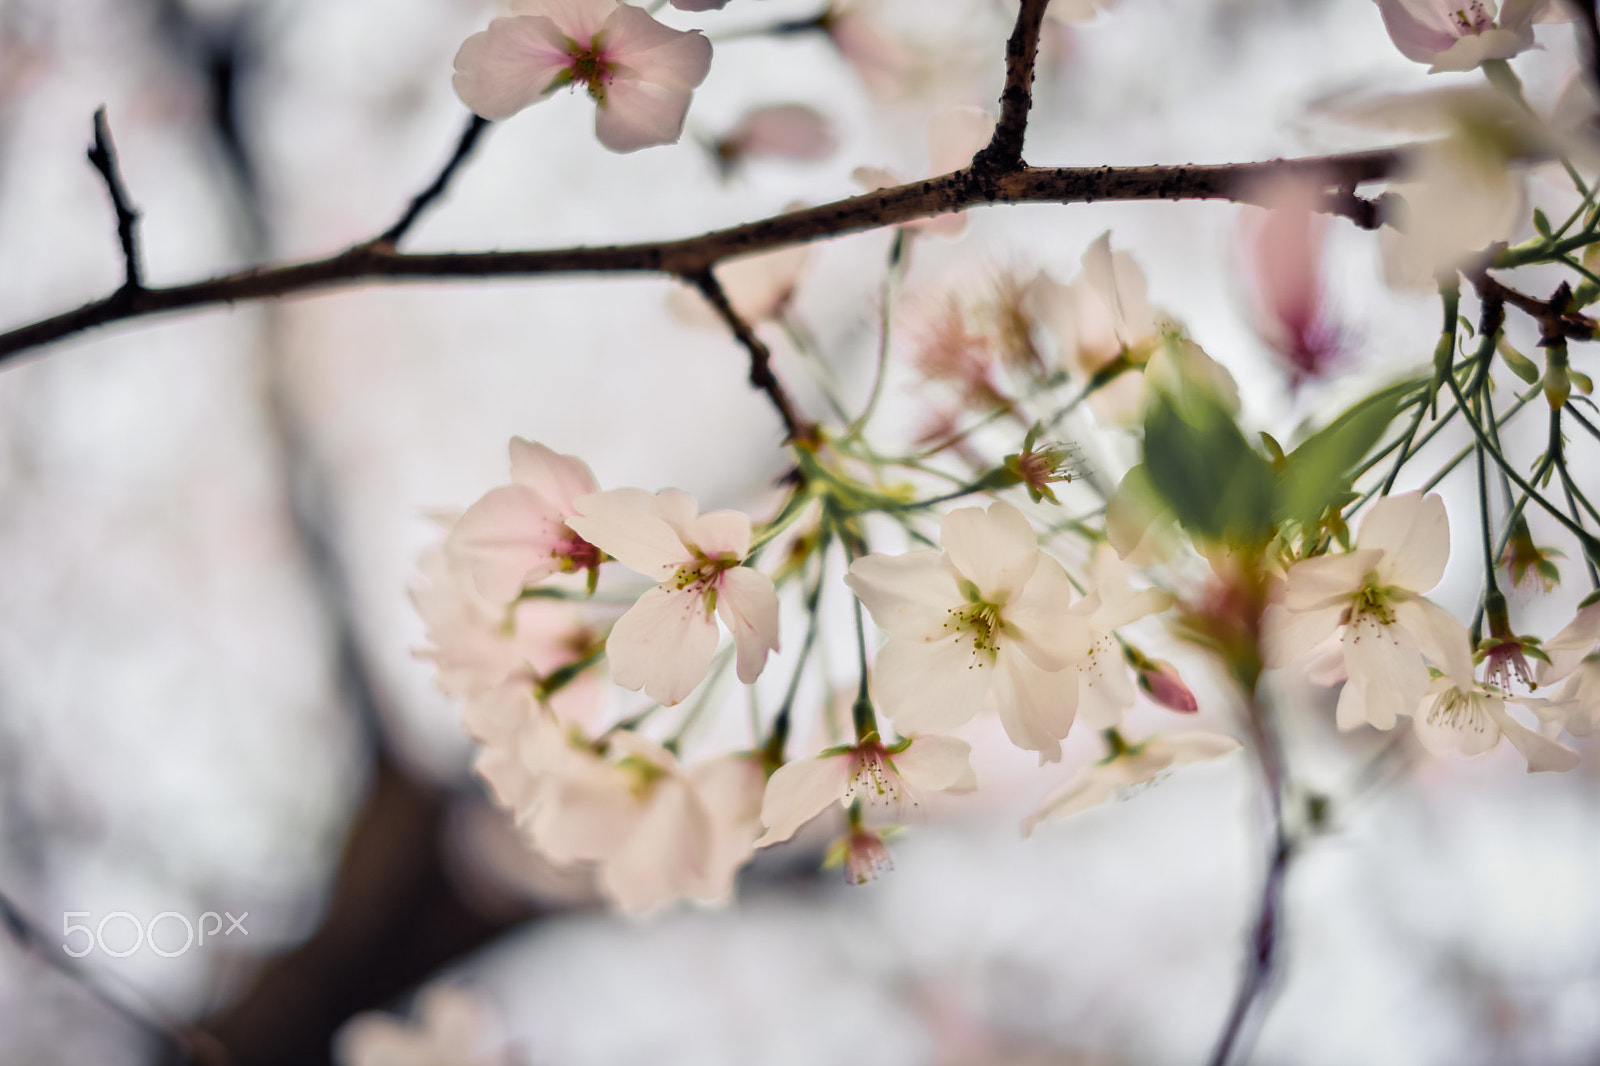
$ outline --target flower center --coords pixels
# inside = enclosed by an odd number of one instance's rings
[[[968,668],[981,668],[994,664],[1000,645],[1000,638],[1003,626],[999,605],[979,600],[975,600],[959,607],[949,609],[947,618],[942,627],[955,632],[959,643],[963,637],[971,640],[973,661]]]
[[[1346,620],[1347,624],[1355,624],[1365,617],[1385,626],[1394,625],[1395,617],[1393,604],[1395,599],[1390,588],[1377,585],[1369,581],[1354,597]]]
[[[697,559],[694,563],[678,568],[670,582],[675,591],[697,594],[703,598],[705,611],[709,615],[715,611],[718,590],[723,572],[738,565],[740,560],[728,556],[708,557],[697,552]]]
[[[1493,27],[1493,21],[1487,14],[1481,2],[1475,0],[1464,8],[1459,8],[1449,14],[1449,18],[1454,28],[1462,35],[1477,35]]]
[[[615,66],[607,60],[601,36],[597,34],[586,47],[571,38],[565,39],[569,65],[563,77],[570,82],[583,85],[594,100],[603,105],[606,100],[606,88],[615,73]]]
[[[1487,727],[1486,717],[1474,696],[1457,688],[1450,688],[1439,694],[1427,716],[1429,724],[1459,732],[1484,733]]]

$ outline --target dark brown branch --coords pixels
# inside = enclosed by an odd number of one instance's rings
[[[707,268],[685,276],[685,280],[695,285],[750,355],[749,383],[764,392],[778,412],[785,426],[788,441],[799,443],[810,440],[814,435],[814,427],[800,416],[792,401],[772,370],[770,349],[735,310],[711,268]]]
[[[424,212],[443,195],[457,171],[470,155],[490,121],[474,114],[461,136],[454,152],[432,184],[414,198],[400,219],[391,227],[375,239],[374,243],[395,246],[409,231]]]
[[[0,335],[0,360],[99,326],[172,311],[281,296],[382,279],[400,281],[590,273],[652,273],[691,277],[729,257],[894,225],[954,210],[990,203],[1066,203],[1117,200],[1225,199],[1248,203],[1263,179],[1283,175],[1325,175],[1340,187],[1382,180],[1396,172],[1404,155],[1399,150],[1381,150],[1337,156],[1224,165],[1075,168],[1027,168],[984,180],[968,169],[681,240],[645,244],[522,251],[406,255],[370,242],[323,260],[256,268],[199,282],[165,288],[128,290]]]
[[[1023,151],[1027,122],[1032,100],[1032,90],[1041,26],[1049,0],[1022,0],[1014,29],[1007,46],[1005,83],[1000,98],[1001,111],[990,143],[973,159],[974,170],[991,171],[1015,170],[1023,166]]]
[[[1600,322],[1567,306],[1571,298],[1570,288],[1562,297],[1560,289],[1552,300],[1543,300],[1507,286],[1490,275],[1482,267],[1465,270],[1464,274],[1485,301],[1497,301],[1514,306],[1536,320],[1540,325],[1544,339],[1565,338],[1580,340],[1594,340],[1600,333]]]
[[[119,293],[132,294],[143,290],[142,268],[139,254],[137,227],[140,214],[132,205],[120,171],[118,159],[107,121],[106,110],[102,105],[93,116],[94,143],[87,153],[88,160],[101,175],[107,187],[116,213],[118,237],[124,260],[125,280]]]

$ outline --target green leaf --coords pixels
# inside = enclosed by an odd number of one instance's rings
[[[1181,400],[1159,389],[1153,391],[1145,418],[1144,465],[1150,486],[1167,504],[1188,533],[1195,539],[1250,547],[1265,543],[1272,536],[1274,487],[1271,463],[1252,448],[1229,412],[1209,390],[1190,390]]]
[[[1359,402],[1326,427],[1306,440],[1289,455],[1278,473],[1275,516],[1280,521],[1295,521],[1309,527],[1315,525],[1329,506],[1348,496],[1353,480],[1352,471],[1382,438],[1399,411],[1402,397],[1417,386],[1415,381],[1405,381],[1389,387]]]
[[[1497,341],[1496,348],[1506,366],[1523,381],[1528,384],[1535,384],[1540,379],[1540,370],[1536,364],[1510,345],[1503,336]]]
[[[1544,237],[1550,237],[1552,232],[1548,218],[1541,209],[1535,208],[1533,212],[1533,221],[1537,232]]]

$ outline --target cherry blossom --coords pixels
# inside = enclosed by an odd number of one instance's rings
[[[510,603],[526,588],[557,572],[595,571],[601,560],[597,549],[573,531],[566,520],[574,514],[573,501],[578,497],[596,492],[600,488],[588,466],[576,457],[558,454],[543,445],[514,437],[510,444],[512,484],[493,489],[463,513],[446,543],[446,551],[466,563],[478,591],[493,602]]]
[[[791,303],[811,254],[807,245],[796,245],[763,253],[731,259],[717,265],[714,273],[732,307],[744,321],[753,325],[781,318]],[[725,330],[723,319],[695,288],[680,285],[668,297],[668,309],[684,324],[699,328]]]
[[[1260,201],[1267,209],[1246,217],[1246,277],[1254,305],[1256,330],[1287,370],[1292,388],[1324,376],[1337,364],[1343,348],[1343,332],[1328,306],[1323,275],[1324,242],[1329,222],[1328,216],[1317,210],[1320,188],[1305,181],[1288,181],[1262,191]]]
[[[1600,650],[1600,598],[1579,608],[1572,622],[1542,646],[1549,660],[1536,669],[1536,679],[1539,685],[1549,685],[1560,681],[1570,674],[1592,654]]]
[[[602,145],[621,153],[678,140],[693,90],[703,81],[710,67],[711,43],[698,31],[678,31],[662,25],[639,7],[613,0],[513,0],[511,16],[494,19],[486,30],[468,38],[456,56],[454,86],[462,101],[476,114],[490,120],[503,119],[569,85],[583,87],[596,102],[596,134]]]
[[[995,708],[1010,739],[1020,747],[1040,752],[1041,762],[1059,760],[1060,742],[1072,724],[1079,693],[1068,672],[1088,650],[1082,615],[1072,610],[1072,588],[1060,564],[1039,550],[1034,530],[1022,513],[1010,504],[996,501],[988,510],[967,507],[947,513],[941,523],[941,551],[924,550],[896,556],[874,553],[853,562],[847,582],[889,638],[878,654],[871,684],[877,702],[904,735],[947,732],[962,725],[984,707]]]
[[[1226,735],[1198,732],[1154,736],[1130,746],[1112,732],[1113,752],[1104,759],[1083,769],[1048,794],[1037,809],[1022,822],[1022,830],[1025,837],[1043,821],[1062,818],[1103,803],[1141,783],[1150,781],[1174,766],[1217,758],[1239,748],[1238,740]]]
[[[1479,755],[1492,750],[1504,735],[1527,760],[1529,772],[1571,770],[1579,761],[1576,752],[1519,723],[1505,710],[1506,696],[1499,688],[1470,682],[1463,686],[1442,675],[1433,680],[1415,710],[1414,729],[1423,746],[1436,755]],[[1523,698],[1518,700],[1539,712],[1542,701]]]
[[[1600,731],[1600,653],[1595,653],[1582,660],[1566,677],[1565,683],[1559,691],[1544,704],[1533,708],[1541,717],[1576,736],[1588,736]]]
[[[1178,670],[1170,663],[1160,660],[1146,660],[1137,667],[1139,688],[1154,702],[1177,713],[1194,713],[1198,711],[1198,702],[1193,693],[1184,682]]]
[[[734,128],[716,142],[714,149],[718,162],[725,168],[732,168],[746,159],[763,157],[803,161],[817,161],[831,155],[838,146],[837,138],[829,121],[815,109],[801,104],[781,104],[756,108],[744,116]]]
[[[759,847],[786,841],[805,823],[834,804],[862,803],[864,817],[879,824],[902,824],[919,804],[921,792],[971,788],[970,744],[945,735],[910,738],[890,747],[875,739],[824,751],[816,756],[789,762],[778,768],[767,783],[760,816],[768,831],[756,842]]]
[[[838,839],[830,848],[822,864],[826,867],[839,866],[843,868],[847,884],[860,885],[873,881],[893,869],[893,860],[881,835],[866,827],[854,826],[846,835]]]
[[[625,730],[610,737],[609,745],[619,759],[604,759],[589,747],[570,744],[541,752],[546,779],[537,805],[519,815],[519,823],[537,848],[555,863],[596,862],[599,889],[625,913],[642,914],[681,898],[710,902],[725,900],[732,892],[736,870],[748,860],[757,836],[763,777],[757,757],[730,754],[686,768],[664,747]]]
[[[478,999],[463,989],[441,984],[425,991],[418,997],[417,1024],[411,1025],[381,1011],[358,1014],[340,1029],[334,1040],[335,1057],[342,1066],[496,1066],[507,1061],[503,1048],[497,1048],[490,1016]]]
[[[941,108],[930,117],[928,125],[929,176],[937,176],[963,169],[970,165],[975,154],[987,145],[992,138],[996,120],[992,114],[980,108],[965,105]],[[948,238],[958,237],[965,231],[967,220],[965,213],[957,210],[906,223],[903,228]],[[892,170],[875,167],[859,167],[852,175],[856,182],[871,191],[901,184],[904,179]]]
[[[667,706],[680,702],[705,678],[718,643],[717,616],[734,636],[737,677],[747,685],[756,681],[769,653],[778,649],[778,603],[771,579],[742,564],[750,549],[752,526],[748,515],[726,510],[699,514],[695,499],[682,491],[668,490],[652,495],[640,489],[623,489],[580,497],[573,503],[579,514],[568,521],[574,530],[628,567],[661,583],[646,592],[615,624],[605,646],[613,680],[622,687],[644,692]]]
[[[1497,20],[1495,0],[1376,0],[1386,28],[1397,49],[1410,60],[1430,64],[1430,73],[1470,70],[1491,59],[1508,59],[1534,46],[1532,22],[1567,18],[1548,0],[1507,0]]]
[[[1340,648],[1347,680],[1339,699],[1336,719],[1341,730],[1367,723],[1381,729],[1393,728],[1399,715],[1412,713],[1430,683],[1426,657],[1457,685],[1470,686],[1473,674],[1469,639],[1461,623],[1421,595],[1438,584],[1449,555],[1448,521],[1441,498],[1416,492],[1380,498],[1363,519],[1353,551],[1302,560],[1289,569],[1281,603],[1271,606],[1264,621],[1272,664],[1285,665],[1313,652],[1322,641],[1342,629]]]
[[[1088,640],[1087,653],[1076,665],[1080,680],[1077,715],[1090,728],[1103,729],[1118,726],[1124,712],[1135,703],[1137,689],[1134,675],[1114,631],[1141,618],[1165,610],[1173,601],[1170,595],[1159,590],[1135,588],[1129,581],[1134,569],[1122,562],[1108,545],[1103,547],[1094,556],[1089,593],[1073,605],[1073,611],[1082,621]]]

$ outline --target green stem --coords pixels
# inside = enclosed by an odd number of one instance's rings
[[[849,441],[859,437],[875,412],[880,399],[888,365],[891,335],[893,300],[896,282],[901,274],[907,246],[907,230],[897,228],[890,248],[889,261],[881,290],[880,335],[875,373],[867,401],[860,415],[848,428],[842,440]]]

